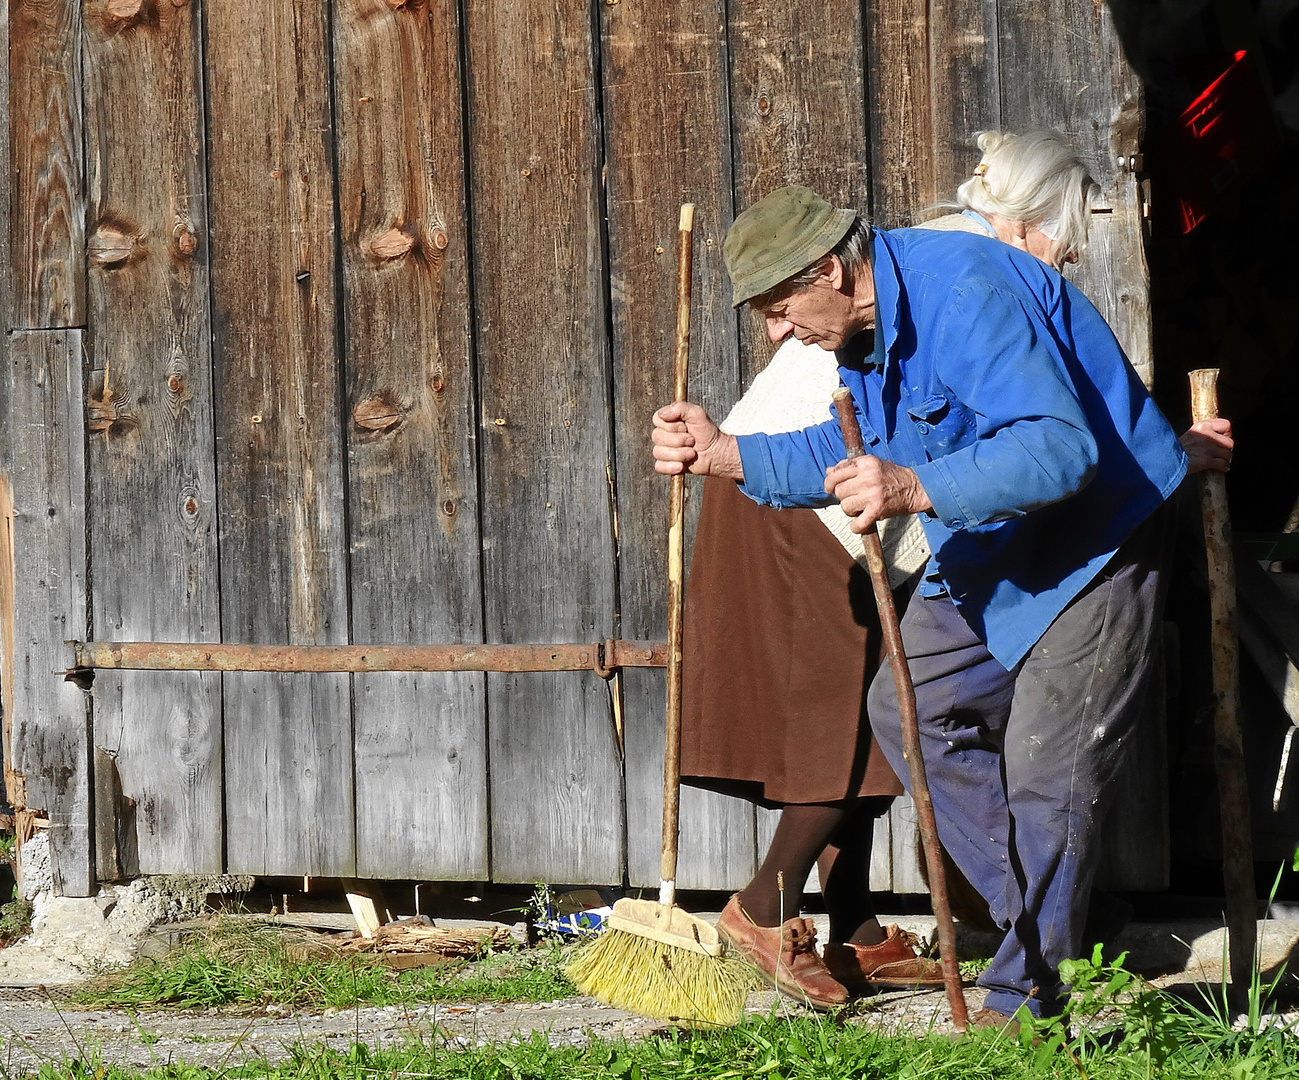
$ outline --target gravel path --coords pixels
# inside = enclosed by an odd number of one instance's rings
[[[282,1061],[296,1043],[345,1050],[356,1040],[375,1048],[402,1044],[415,1037],[451,1047],[463,1047],[530,1037],[535,1032],[544,1032],[552,1046],[583,1045],[591,1039],[642,1038],[669,1030],[663,1025],[580,998],[538,1004],[390,1007],[296,1012],[273,1006],[262,1012],[237,1014],[216,1010],[130,1012],[66,1008],[26,990],[18,997],[0,990],[0,1064],[10,1073],[73,1057],[141,1068],[178,1061],[221,1068],[251,1058]],[[854,1023],[880,1024],[886,1030],[948,1030],[946,1003],[940,992],[884,994],[870,1000]],[[800,1006],[778,1001],[774,993],[762,992],[750,996],[749,1013],[765,1015],[775,1006],[792,1015],[807,1014]]]

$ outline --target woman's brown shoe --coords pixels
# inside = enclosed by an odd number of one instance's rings
[[[766,928],[756,925],[739,904],[738,894],[732,896],[718,920],[716,928],[720,936],[736,951],[751,963],[766,982],[788,997],[823,1012],[850,999],[849,991],[832,976],[815,950],[816,931],[811,920],[796,918],[788,919],[779,927]]]
[[[885,928],[886,939],[874,946],[828,943],[825,947],[825,964],[833,977],[850,989],[859,993],[882,987],[907,988],[921,986],[941,986],[944,982],[941,965],[936,961],[919,956],[916,951],[917,938],[893,924]]]

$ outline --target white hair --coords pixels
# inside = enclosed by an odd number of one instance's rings
[[[1087,245],[1090,220],[1089,203],[1101,191],[1074,148],[1060,134],[1047,130],[1016,135],[997,131],[984,131],[977,134],[977,144],[983,155],[975,174],[957,189],[956,201],[961,207],[986,215],[994,214],[1038,228],[1045,236],[1059,243],[1057,258],[1061,264],[1070,255],[1081,256]]]

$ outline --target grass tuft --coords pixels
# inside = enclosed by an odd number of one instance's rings
[[[303,1008],[344,1008],[359,1004],[381,1006],[449,1001],[464,1002],[551,1001],[574,995],[574,988],[563,973],[563,946],[505,950],[475,962],[455,961],[440,966],[393,971],[372,954],[340,952],[314,932],[237,917],[222,917],[159,959],[139,959],[124,969],[101,976],[75,998],[79,1004],[101,1007],[243,1007],[281,1005]]]

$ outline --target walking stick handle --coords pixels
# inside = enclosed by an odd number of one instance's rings
[[[928,787],[920,741],[914,689],[906,659],[895,605],[889,584],[877,527],[873,522],[863,535],[868,568],[880,618],[881,628],[893,676],[900,711],[903,752],[907,764],[929,879],[932,905],[936,919],[945,989],[954,1027],[960,1032],[968,1029],[968,1012],[961,983],[955,945],[955,934],[932,801]],[[849,461],[864,454],[864,447],[851,390],[841,386],[832,395]]]

